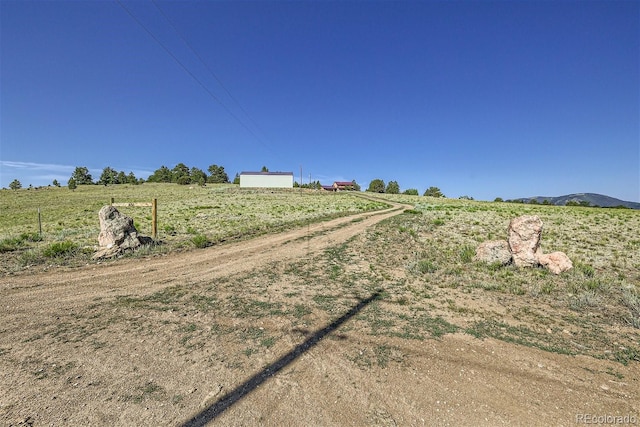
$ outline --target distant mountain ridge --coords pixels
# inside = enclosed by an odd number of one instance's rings
[[[640,203],[620,200],[609,196],[593,193],[577,193],[555,197],[549,197],[541,196],[522,198],[516,200],[527,203],[529,203],[534,199],[541,205],[546,199],[550,204],[562,206],[572,202],[579,204],[582,202],[584,204],[588,202],[589,206],[610,207],[618,207],[622,206],[633,209],[640,209]]]

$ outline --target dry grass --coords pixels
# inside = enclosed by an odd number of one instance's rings
[[[233,185],[209,185],[205,187],[147,183],[143,185],[80,186],[74,192],[64,188],[47,187],[36,190],[0,190],[0,268],[6,271],[13,271],[44,263],[74,263],[69,257],[52,260],[43,255],[43,249],[52,243],[70,241],[80,249],[73,254],[76,261],[87,262],[96,248],[99,229],[98,212],[102,206],[109,204],[111,197],[120,203],[151,201],[154,197],[158,199],[158,238],[162,246],[141,251],[137,255],[187,248],[202,247],[232,239],[240,239],[335,217],[382,208],[385,204],[360,198],[350,193],[333,193],[318,191],[243,189]],[[151,235],[151,210],[144,207],[121,207],[120,211],[134,219],[134,223],[140,234]],[[41,212],[42,239],[39,235],[38,208]]]
[[[302,328],[323,323],[352,306],[356,300],[381,290],[382,296],[349,327],[363,329],[367,334],[423,340],[458,331],[481,337],[490,337],[559,353],[580,354],[627,363],[640,360],[640,242],[635,231],[640,229],[640,212],[628,210],[523,205],[385,195],[376,203],[348,194],[248,191],[226,186],[189,189],[181,186],[124,187],[117,200],[138,201],[160,192],[161,230],[172,224],[175,235],[162,232],[168,248],[194,247],[194,241],[213,243],[242,235],[251,235],[322,218],[381,207],[386,199],[411,204],[415,208],[381,223],[347,243],[284,265],[276,263],[271,268],[227,278],[221,283],[179,285],[160,294],[143,297],[119,297],[113,304],[133,311],[182,310],[205,313],[214,309],[221,318],[234,319],[234,325],[176,324],[184,339],[179,346],[198,346],[211,333],[237,336],[238,342],[248,341],[238,364],[277,345],[278,333],[253,330],[257,321]],[[542,269],[519,269],[473,262],[474,249],[481,241],[505,238],[509,219],[524,214],[537,214],[544,222],[542,249],[547,252],[562,250],[573,260],[574,270],[555,276]],[[108,189],[93,188],[71,193],[75,201],[86,200],[83,209],[68,201],[60,204],[61,219],[47,222],[44,244],[58,238],[70,239],[80,246],[90,246],[97,233],[97,211],[107,198]],[[5,217],[13,215],[13,228],[2,228],[5,236],[33,230],[28,221],[18,221],[14,210],[2,210]],[[390,363],[392,349],[372,349],[370,353],[356,363]],[[26,202],[24,194],[10,193],[13,203]],[[274,287],[283,290],[277,297],[270,290]],[[29,198],[28,211],[36,204]],[[8,203],[4,193],[3,208]]]
[[[414,208],[381,222],[341,244],[335,244],[318,252],[302,251],[296,259],[280,258],[212,278],[172,276],[152,290],[131,286],[77,303],[47,304],[46,312],[17,312],[7,319],[24,317],[1,331],[0,354],[8,371],[21,380],[5,409],[10,423],[21,414],[39,414],[47,425],[63,408],[92,405],[81,417],[104,411],[102,424],[141,424],[148,414],[175,424],[212,403],[248,376],[265,373],[265,368],[352,310],[359,302],[377,296],[325,338],[332,344],[312,349],[270,383],[269,394],[281,385],[297,394],[296,382],[323,387],[320,373],[336,368],[341,375],[329,377],[326,391],[350,384],[359,375],[377,382],[367,383],[371,390],[385,390],[379,379],[400,378],[405,385],[407,372],[421,372],[424,363],[455,358],[448,388],[458,381],[457,353],[438,354],[437,348],[456,351],[461,333],[468,342],[492,338],[516,345],[512,354],[503,346],[496,356],[507,362],[524,347],[583,358],[548,358],[556,363],[554,370],[541,370],[546,359],[532,350],[531,368],[525,368],[525,377],[533,372],[536,380],[524,383],[517,379],[521,360],[493,378],[490,389],[526,387],[535,411],[542,384],[557,392],[557,399],[567,398],[566,387],[587,387],[581,396],[592,400],[575,408],[606,399],[602,405],[618,404],[635,412],[636,364],[640,359],[640,275],[637,230],[640,225],[640,211],[516,205],[418,197],[382,196],[382,200],[403,201]],[[483,240],[504,238],[510,218],[524,214],[538,214],[544,221],[543,243],[545,251],[562,250],[573,260],[575,269],[557,276],[542,269],[519,269],[473,262],[474,248]],[[323,203],[352,202],[371,207],[370,201],[313,194],[242,192],[220,188],[221,196],[214,200],[210,189],[196,189],[204,197],[183,211],[186,200],[176,203],[175,214],[189,212],[182,220],[189,221],[223,203],[249,206],[275,199],[285,213],[300,205],[300,199]],[[192,235],[181,225],[174,241],[182,245],[207,232]],[[85,418],[73,418],[74,408],[62,424],[86,424]],[[602,384],[625,391],[627,399],[603,389]],[[359,382],[348,393],[363,395]],[[420,354],[436,352],[435,358],[421,359]],[[470,354],[474,369],[483,362]],[[564,376],[562,366],[577,368]],[[448,334],[459,334],[452,340],[441,339]],[[467,400],[474,408],[477,394]],[[487,348],[486,356],[493,359],[493,350]],[[98,203],[89,208],[93,218]],[[234,418],[228,425],[244,424]],[[55,416],[44,411],[56,407]],[[51,243],[26,241],[25,245]],[[595,373],[602,382],[592,382]],[[555,407],[556,413],[569,410]]]

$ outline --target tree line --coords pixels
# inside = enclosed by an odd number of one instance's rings
[[[127,174],[123,171],[118,171],[108,166],[104,168],[99,179],[95,182],[87,167],[80,166],[76,167],[69,180],[68,185],[70,189],[74,189],[79,185],[89,185],[140,184],[145,182],[168,183],[176,183],[182,185],[187,185],[191,184],[204,185],[207,183],[229,183],[229,179],[224,167],[214,164],[210,165],[207,170],[208,174],[204,171],[195,167],[190,168],[183,163],[179,163],[174,168],[170,169],[164,165],[157,169],[145,180],[142,178],[137,178],[132,171]],[[54,180],[54,186],[58,182]]]
[[[189,167],[183,163],[179,163],[171,169],[164,165],[154,171],[147,179],[137,178],[133,172],[118,171],[109,166],[104,168],[99,178],[95,181],[87,167],[81,166],[76,167],[68,181],[68,187],[72,190],[76,189],[78,185],[94,185],[141,184],[145,182],[160,183],[175,183],[181,185],[204,185],[208,183],[230,183],[229,177],[223,166],[213,164],[208,167],[206,172],[196,167]],[[373,179],[365,191],[377,193],[400,194],[400,187],[397,181],[390,181],[386,184],[382,179]],[[424,196],[439,197],[446,197],[438,187],[429,187],[423,194]],[[301,185],[296,181],[294,187],[317,189],[323,188],[319,180],[310,183]],[[412,188],[404,190],[401,194],[410,195],[419,195],[418,190]],[[9,186],[13,190],[23,187],[18,180],[14,180]],[[236,173],[232,184],[240,184],[239,174]],[[360,186],[354,181],[353,191],[361,191]],[[60,183],[53,179],[53,185],[59,187]],[[263,166],[261,171],[268,172],[268,168]]]
[[[385,186],[385,182],[381,179],[373,179],[370,183],[366,191],[368,192],[392,194],[400,194],[400,187],[397,181],[389,181]],[[438,187],[433,187],[433,186],[426,189],[422,196],[438,197],[442,198],[446,197]],[[409,195],[419,195],[418,189],[411,188],[403,191],[402,194]]]

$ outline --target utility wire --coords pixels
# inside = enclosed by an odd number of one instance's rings
[[[162,9],[155,0],[151,0],[156,8],[163,16],[175,32],[183,42],[206,68],[210,74],[219,84],[233,101],[256,128],[263,136],[267,136],[265,133],[256,122],[243,107],[240,103],[231,93],[216,74],[203,59],[194,48],[177,28],[173,22]]]
[[[151,38],[167,52],[175,62],[205,90],[209,96],[217,102],[241,125],[262,144],[273,153],[273,150],[258,137],[253,130],[249,127],[234,114],[216,95],[207,88],[205,84],[192,73],[168,48],[143,24],[120,0],[115,0],[122,9],[125,10],[130,17],[147,32]]]

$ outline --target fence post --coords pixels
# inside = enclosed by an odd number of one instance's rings
[[[155,241],[157,238],[157,199],[155,198],[153,199],[152,200],[152,237]]]
[[[40,209],[39,207],[37,211],[38,215],[38,221],[39,233],[39,237],[42,238],[42,230],[41,213]]]
[[[114,197],[111,197],[110,201],[110,205],[113,205],[115,201]]]

